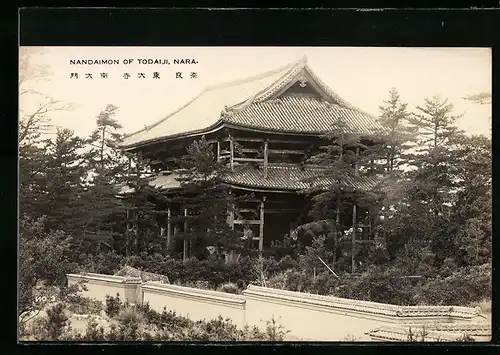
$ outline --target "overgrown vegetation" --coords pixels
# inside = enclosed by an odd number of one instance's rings
[[[192,341],[283,341],[288,332],[273,318],[267,322],[265,329],[261,330],[256,327],[245,327],[241,330],[228,319],[223,319],[220,315],[217,319],[195,321],[165,309],[161,313],[151,309],[148,304],[136,306],[121,303],[118,298],[108,297],[107,302],[106,313],[108,317],[104,326],[98,323],[96,317],[90,317],[84,332],[73,329],[72,330],[66,305],[62,303],[58,303],[47,310],[47,315],[35,320],[22,335],[23,339],[40,340],[92,341],[114,341],[123,340],[132,341],[136,340],[177,341],[187,340]]]

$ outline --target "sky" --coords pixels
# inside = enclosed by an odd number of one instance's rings
[[[95,128],[96,117],[109,103],[119,107],[115,117],[123,127],[123,133],[132,133],[163,118],[186,103],[208,86],[260,74],[298,60],[305,55],[312,70],[334,91],[348,102],[375,116],[379,115],[379,107],[388,97],[389,88],[396,88],[411,112],[426,99],[438,95],[454,104],[454,114],[463,114],[457,125],[468,133],[490,135],[491,105],[477,105],[464,100],[464,96],[482,92],[491,92],[492,82],[491,50],[487,48],[421,48],[399,47],[42,47],[37,49],[30,59],[30,69],[42,66],[47,74],[43,80],[27,80],[22,86],[34,90],[62,103],[71,104],[71,109],[51,112],[47,115],[53,125],[73,129],[77,135],[86,136]],[[21,111],[30,112],[43,100],[40,95],[23,95],[20,104]],[[70,60],[83,60],[118,59],[120,64],[110,65],[71,65]],[[137,59],[169,59],[170,65],[140,64]],[[173,64],[174,58],[195,60],[196,64]],[[182,72],[183,79],[175,79],[176,72]],[[153,72],[159,72],[160,79],[153,79]],[[71,73],[79,73],[79,79],[71,78]],[[107,79],[100,78],[100,73],[108,73]],[[128,59],[133,59],[132,64],[124,64]],[[131,74],[128,79],[123,78],[124,73]],[[139,73],[144,73],[145,78],[138,78]],[[191,79],[191,73],[196,73],[196,77]],[[92,79],[84,77],[92,73]]]

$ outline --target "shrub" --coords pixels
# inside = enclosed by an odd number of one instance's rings
[[[217,289],[217,291],[235,294],[240,294],[241,292],[237,285],[234,283],[229,282],[219,286]]]
[[[70,331],[71,329],[69,318],[66,312],[66,305],[63,303],[58,303],[47,310],[47,316],[42,324],[45,329],[48,339],[53,340],[57,340],[66,332]]]
[[[94,273],[107,274],[111,275],[118,271],[124,264],[125,260],[124,257],[112,251],[108,252],[95,254],[83,253],[78,256],[80,267],[79,266],[80,272],[87,272]]]
[[[123,307],[117,316],[117,319],[119,323],[119,338],[123,340],[138,340],[140,336],[140,328],[144,321],[144,317],[141,311],[134,307]]]
[[[491,296],[491,271],[488,266],[462,268],[453,272],[453,274],[444,278],[439,276],[429,280],[423,284],[417,295],[418,302],[423,304],[446,305],[464,305],[490,298]]]
[[[100,301],[85,297],[77,296],[72,298],[68,305],[68,310],[73,313],[80,314],[88,314],[99,315],[103,309],[103,303]]]
[[[105,332],[103,327],[98,327],[98,323],[96,321],[92,316],[89,320],[87,325],[85,334],[83,335],[82,340],[95,341],[100,341],[105,340]]]
[[[459,342],[475,342],[475,339],[469,335],[467,334],[463,334],[463,335],[457,338],[456,341]]]
[[[117,293],[116,297],[111,297],[113,296],[106,295],[105,304],[106,302],[105,311],[105,312],[107,316],[112,318],[116,316],[120,311],[122,305],[121,302],[119,294]]]

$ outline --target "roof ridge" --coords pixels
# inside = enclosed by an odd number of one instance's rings
[[[292,68],[296,66],[303,61],[302,57],[300,60],[288,63],[288,64],[254,75],[239,79],[225,82],[217,84],[210,85],[205,88],[206,91],[210,90],[237,85],[257,80],[283,71],[288,68]]]
[[[365,111],[361,109],[349,102],[344,99],[337,93],[321,80],[317,74],[313,71],[309,64],[305,64],[305,68],[314,80],[319,84],[321,88],[336,100],[339,104],[339,106],[346,108],[351,109],[368,116],[376,120],[379,120],[376,116]]]
[[[306,65],[307,61],[307,57],[304,55],[298,60],[273,71],[270,72],[266,75],[262,74],[257,78],[261,78],[272,74],[281,72],[288,68],[288,69],[282,76],[272,83],[265,88],[255,93],[246,99],[238,103],[234,104],[228,108],[232,113],[236,113],[242,111],[253,103],[265,93],[269,91],[275,91],[277,87],[281,87],[285,83],[288,76],[293,73],[299,69],[299,71]]]

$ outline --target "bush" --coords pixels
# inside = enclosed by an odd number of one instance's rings
[[[219,286],[217,289],[217,291],[235,294],[240,294],[241,292],[237,285],[234,283],[229,282]]]
[[[72,298],[68,305],[68,310],[73,313],[80,314],[88,314],[99,315],[103,309],[103,304],[101,301],[92,299],[85,297],[77,296]]]
[[[42,324],[45,331],[49,340],[57,340],[65,333],[70,331],[71,329],[69,318],[66,312],[66,305],[63,303],[58,303],[47,310],[47,316],[44,320]]]
[[[117,319],[119,323],[119,338],[122,340],[138,340],[140,337],[140,327],[144,322],[144,318],[143,314],[140,310],[135,307],[124,307],[118,312]]]
[[[416,297],[419,303],[425,304],[442,305],[466,305],[474,302],[478,302],[482,300],[491,298],[491,269],[486,265],[483,266],[464,268],[457,270],[447,277],[441,277],[439,276],[429,280],[423,284]]]
[[[122,307],[122,305],[119,294],[117,293],[116,297],[111,297],[113,296],[106,295],[105,304],[105,312],[108,317],[112,318],[118,315]]]
[[[96,254],[83,253],[78,256],[80,267],[79,266],[80,272],[84,272],[105,274],[112,275],[120,269],[124,265],[125,261],[124,257],[118,254],[113,251],[109,252]]]

